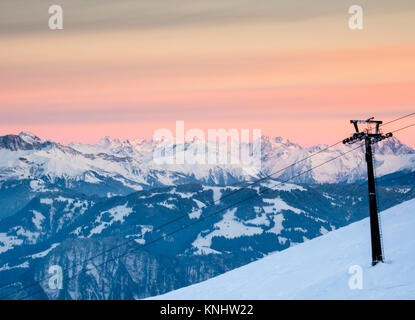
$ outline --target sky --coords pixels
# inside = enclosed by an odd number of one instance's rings
[[[52,139],[63,143],[76,142],[94,143],[104,136],[124,139],[151,138],[156,129],[167,128],[174,131],[176,121],[185,121],[185,129],[261,129],[264,135],[285,137],[304,146],[336,142],[348,136],[353,130],[349,119],[365,119],[372,116],[387,121],[415,111],[415,4],[413,0],[315,1],[249,0],[151,0],[129,1],[90,0],[52,1],[63,8],[64,30],[48,30],[50,0],[1,0],[0,8],[0,135],[30,131],[44,139]],[[363,30],[350,30],[348,9],[353,3],[363,7]],[[415,148],[415,131],[414,127],[400,132],[398,138]],[[384,129],[391,130],[415,122],[413,117]]]

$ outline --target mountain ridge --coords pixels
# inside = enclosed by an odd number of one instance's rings
[[[77,143],[65,145],[49,140],[42,140],[30,133],[23,132],[18,135],[8,135],[0,137],[0,149],[5,160],[0,163],[0,179],[5,180],[9,178],[6,174],[19,167],[25,177],[31,176],[27,171],[51,176],[72,178],[82,175],[89,171],[113,177],[118,175],[135,182],[138,186],[150,185],[151,171],[157,175],[162,185],[178,185],[180,178],[171,180],[170,174],[183,174],[188,178],[206,182],[207,176],[212,175],[213,183],[219,183],[221,179],[227,184],[227,178],[231,177],[238,181],[249,180],[281,170],[275,177],[284,177],[293,170],[298,171],[304,168],[308,168],[315,163],[314,159],[324,159],[350,150],[350,146],[342,146],[326,150],[327,146],[322,144],[307,148],[301,146],[281,137],[261,137],[261,171],[254,175],[241,163],[232,164],[228,163],[183,165],[158,164],[153,157],[158,142],[151,140],[127,140],[123,141],[106,137],[94,145]],[[387,141],[380,142],[375,149],[376,155],[379,159],[374,158],[380,165],[389,158],[406,157],[405,163],[400,162],[400,167],[392,170],[415,169],[415,150],[403,144],[397,138],[392,138]],[[363,157],[361,153],[352,157],[347,157],[334,161],[332,167],[333,173],[328,177],[326,169],[325,176],[316,174],[297,179],[297,182],[312,183],[332,182],[344,179],[344,171],[357,170],[356,175],[360,177],[364,168],[360,163]],[[212,145],[208,143],[204,144],[209,152],[214,149],[213,153],[218,154],[217,144]],[[392,173],[392,171],[380,168],[377,173],[381,175]],[[191,148],[192,144],[201,143],[193,141],[185,144],[185,151]],[[282,169],[296,162],[293,168]],[[16,158],[15,153],[22,153],[21,157]],[[248,147],[254,147],[252,141]],[[228,151],[228,162],[231,157]],[[346,180],[351,183],[356,180]],[[315,152],[321,153],[316,157]]]

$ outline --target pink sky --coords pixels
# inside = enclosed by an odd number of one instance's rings
[[[413,35],[415,16],[413,11],[371,14],[366,17],[364,31],[351,31],[347,26],[348,16],[346,12],[290,21],[254,20],[239,22],[153,28],[134,27],[118,30],[71,30],[8,34],[0,34],[1,47],[7,50],[0,50],[0,134],[30,131],[45,139],[51,139],[66,143],[74,141],[93,143],[105,135],[124,139],[150,138],[157,129],[166,128],[174,129],[176,120],[184,120],[186,128],[215,129],[245,128],[262,130],[264,135],[283,136],[302,145],[337,142],[353,131],[348,120],[373,116],[386,121],[414,111],[415,91],[415,41]],[[398,138],[415,148],[415,128],[399,132]]]

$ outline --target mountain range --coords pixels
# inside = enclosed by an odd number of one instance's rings
[[[342,145],[336,148],[327,148],[327,144],[304,148],[281,137],[273,138],[262,136],[260,143],[261,171],[250,171],[241,163],[177,165],[173,164],[158,164],[153,158],[154,151],[161,142],[150,140],[121,141],[117,139],[104,138],[94,145],[75,143],[64,145],[56,142],[43,140],[30,133],[23,132],[18,135],[8,135],[0,137],[0,204],[4,210],[0,213],[0,218],[14,213],[36,195],[43,192],[62,190],[74,190],[91,196],[108,197],[128,194],[135,191],[150,189],[155,187],[172,186],[190,183],[200,183],[208,185],[228,185],[249,181],[272,174],[273,178],[283,180],[289,179],[326,161],[349,151],[355,146]],[[366,167],[363,149],[351,152],[323,166],[294,178],[292,182],[309,184],[320,183],[350,183],[364,180],[366,175]],[[378,144],[375,150],[376,171],[378,177],[402,171],[412,171],[415,167],[415,151],[402,143],[395,137]],[[199,140],[184,144],[184,150],[191,150],[193,144],[201,143]],[[217,145],[206,144],[206,148],[213,149],[213,154],[219,150]],[[251,141],[251,150],[255,144]]]
[[[310,168],[350,150],[350,145],[326,150],[325,144],[306,149],[282,138],[261,138],[262,171],[256,177],[262,177],[320,150],[324,151],[281,172],[273,178],[249,184],[255,177],[247,176],[245,168],[237,165],[180,166],[155,164],[152,160],[153,151],[159,142],[151,141],[122,141],[105,138],[95,145],[76,144],[64,145],[51,141],[44,141],[29,133],[0,137],[0,203],[2,210],[0,224],[0,298],[81,299],[137,299],[157,295],[204,280],[277,252],[282,251],[366,217],[368,213],[367,188],[364,180],[365,166],[363,151],[356,150],[288,183],[281,182]],[[385,209],[415,197],[414,151],[394,138],[379,144],[376,151],[377,182],[380,208]],[[61,265],[66,279],[62,290],[51,290],[48,286],[48,270],[51,265]]]

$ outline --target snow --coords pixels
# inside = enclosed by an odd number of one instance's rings
[[[53,199],[47,198],[41,198],[40,201],[41,205],[42,204],[52,205],[53,203]]]
[[[173,204],[166,202],[168,201],[164,201],[157,204],[160,205],[172,210],[176,208],[177,207]]]
[[[41,213],[35,210],[32,210],[34,217],[33,216],[32,221],[35,226],[38,230],[41,230],[42,226],[41,226],[44,220],[45,220],[45,216]]]
[[[28,143],[32,143],[37,141],[40,139],[37,136],[30,132],[23,131],[25,132],[19,132],[19,137],[23,139],[24,141]]]
[[[45,182],[39,179],[37,180],[31,180],[29,184],[33,192],[53,192],[60,191],[56,188],[48,188],[45,186]],[[21,178],[25,178],[27,176],[24,174],[22,174]]]
[[[404,194],[405,194],[411,191],[413,189],[409,188],[399,188],[398,187],[397,192]]]
[[[261,225],[268,226],[270,225],[270,222],[267,216],[264,212],[262,212],[254,218],[246,221],[245,223],[254,225],[259,226]],[[259,207],[254,207],[254,211],[255,209],[257,211]]]
[[[89,237],[90,237],[95,234],[99,234],[105,229],[111,225],[115,222],[120,222],[120,223],[124,222],[124,219],[130,215],[133,211],[133,209],[128,207],[128,201],[127,203],[123,205],[117,206],[109,210],[101,212],[99,216],[97,217],[95,221],[98,225],[93,228],[90,232]],[[101,221],[102,219],[107,213],[110,215],[110,221]]]
[[[413,232],[415,225],[415,198],[385,211],[381,214],[385,249],[386,263],[380,263],[372,268],[371,264],[370,233],[369,218],[365,219],[296,246],[268,256],[262,259],[203,282],[171,292],[161,296],[153,297],[155,299],[306,299],[415,299],[415,239]],[[358,279],[361,270],[362,287],[350,286],[354,279]]]
[[[58,178],[97,184],[104,183],[107,177],[121,182],[124,186],[140,191],[143,185],[148,185],[152,179],[164,185],[177,185],[181,177],[191,177],[202,182],[226,183],[230,178],[243,181],[250,176],[258,176],[259,172],[255,172],[257,166],[248,165],[242,161],[235,163],[208,163],[160,165],[154,161],[153,156],[157,147],[157,141],[123,141],[106,137],[95,145],[77,144],[64,145],[50,141],[38,148],[12,151],[6,148],[0,149],[0,180],[29,179],[32,190],[36,192],[47,192],[44,176],[52,182]],[[278,172],[274,177],[278,180],[278,176],[291,176],[295,173],[301,172],[351,150],[354,146],[343,145],[339,147],[321,151],[328,146],[323,145],[305,148],[282,138],[273,139],[262,137],[260,149],[261,157],[261,175],[267,175]],[[366,169],[362,150],[356,150],[314,170],[310,174],[297,178],[302,182],[335,182],[340,180],[355,181],[365,176]],[[415,171],[415,151],[393,138],[380,143],[381,147],[374,151],[378,177],[403,170]],[[265,184],[281,190],[303,190],[302,187],[290,184],[280,184],[276,180]],[[28,143],[45,143],[30,133],[23,133],[19,136]],[[207,152],[213,161],[218,156],[215,143],[205,145],[213,153]],[[188,151],[200,142],[194,142],[185,146]],[[315,156],[316,151],[322,152]],[[297,161],[296,166],[290,166]],[[218,199],[217,193],[214,199]]]
[[[82,227],[78,227],[73,231],[70,233],[78,236],[79,236],[81,231],[82,231]]]
[[[393,173],[399,171],[405,170],[409,170],[414,171],[415,167],[415,158],[413,154],[399,155],[400,156],[394,155],[384,155],[375,153],[375,160],[377,165],[376,168],[376,173],[378,176],[382,176]]]
[[[41,180],[34,180],[30,181],[30,186],[33,191],[38,192],[44,192],[45,190],[44,186],[44,182]]]
[[[74,200],[75,199],[69,198],[68,198],[61,196],[59,196],[55,198],[56,201],[61,202],[69,202],[67,203],[72,204]]]
[[[7,263],[0,268],[0,272],[3,271],[15,269],[22,268],[29,268],[29,263],[30,262],[26,261],[25,262],[19,265],[13,266],[9,266],[9,264]]]
[[[204,186],[203,188],[204,192],[206,190],[212,190],[213,192],[213,201],[214,203],[218,202],[221,197],[222,192],[222,188],[220,187]]]
[[[16,246],[18,246],[22,244],[23,242],[23,240],[16,238],[18,237],[13,236],[9,236],[5,233],[0,233],[0,254],[6,252]]]
[[[89,173],[85,175],[84,180],[85,182],[93,184],[97,184],[102,182],[101,180],[96,177],[92,174]]]
[[[283,214],[278,214],[273,216],[274,226],[265,232],[271,233],[275,233],[273,234],[279,235],[284,228],[282,224],[284,220],[284,218]]]
[[[16,227],[14,227],[13,230],[15,230],[17,235],[25,237],[29,243],[34,244],[32,243],[36,243],[36,241],[40,235],[40,233],[36,232],[31,232],[33,231],[26,230],[20,226]]]
[[[189,218],[192,219],[196,219],[200,218],[200,217],[202,213],[202,208],[206,207],[206,205],[202,202],[196,199],[192,199],[196,204],[199,209],[200,210],[192,210],[189,214]]]
[[[326,199],[331,200],[335,200],[333,197],[328,194],[324,192],[323,195]]]
[[[51,245],[51,247],[43,251],[36,254],[31,255],[30,257],[33,258],[42,258],[48,255],[50,251],[57,247],[59,244],[60,243],[55,243]]]
[[[207,206],[202,202],[196,199],[192,199],[196,204],[198,207],[198,208],[202,208]]]
[[[320,234],[324,235],[325,234],[329,232],[327,229],[322,226],[320,228]]]
[[[186,198],[189,199],[193,197],[194,195],[194,193],[188,192],[178,192],[177,193],[176,188],[173,188],[170,192],[170,194],[178,195],[182,198]]]
[[[278,181],[274,180],[268,180],[266,181],[261,183],[261,185],[268,188],[272,188],[273,190],[286,191],[298,190],[301,191],[307,191],[306,189],[300,186],[294,184],[286,183],[282,183]]]
[[[214,231],[206,235],[199,234],[197,238],[192,244],[192,245],[196,250],[194,254],[199,255],[214,253],[220,253],[211,248],[212,240],[215,237],[224,237],[228,239],[231,239],[243,236],[251,236],[257,234],[261,234],[264,230],[258,226],[269,226],[272,220],[274,222],[273,226],[265,232],[278,234],[279,235],[283,229],[282,221],[283,223],[285,217],[281,213],[282,210],[288,210],[298,214],[306,213],[303,211],[293,207],[284,202],[281,198],[278,197],[273,199],[263,199],[266,205],[264,205],[262,209],[258,207],[253,208],[257,214],[255,218],[242,222],[235,216],[236,209],[228,210],[224,215],[222,220],[214,225]],[[196,217],[196,214],[200,216],[200,210],[191,213],[190,218]],[[221,189],[216,187],[211,187],[208,189]],[[300,230],[305,232],[305,230]]]
[[[277,197],[278,198],[268,199],[263,199],[264,202],[270,204],[270,206],[264,206],[263,208],[266,213],[277,213],[282,211],[283,210],[289,210],[295,213],[300,214],[305,212],[301,210],[293,207],[284,202],[281,198]]]
[[[246,235],[247,236],[251,236],[256,234],[260,234],[264,231],[262,229],[257,227],[247,226],[243,223],[239,221],[235,215],[237,208],[228,210],[223,216],[223,219],[214,225],[215,230],[208,234],[203,237],[200,233],[196,240],[192,244],[193,247],[197,249],[195,253],[197,255],[206,254],[206,252],[212,253],[212,249],[210,247],[212,243],[212,239],[215,237],[224,237],[228,239],[231,239]]]
[[[94,277],[96,283],[99,283],[100,275],[97,269],[92,263],[88,263],[86,267],[87,272],[85,273],[88,275],[90,275]]]
[[[134,241],[142,245],[146,243],[145,238],[145,234],[153,231],[153,226],[151,225],[138,225],[136,226],[141,228],[141,232],[138,234],[130,235],[126,237],[129,238],[134,238]]]
[[[34,232],[27,230],[20,226],[16,227],[15,227],[11,230],[14,230],[18,236],[22,236],[26,238],[28,243],[36,243],[36,240],[39,238],[40,234],[39,232]]]

